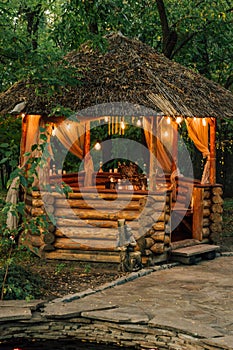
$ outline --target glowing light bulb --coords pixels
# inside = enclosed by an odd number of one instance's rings
[[[194,117],[193,120],[196,121],[197,119],[198,118]]]
[[[206,118],[203,118],[202,121],[202,125],[205,126],[207,125]]]
[[[105,122],[108,122],[109,120],[110,119],[106,116],[104,119]]]
[[[168,131],[165,131],[164,134],[165,137],[168,137],[169,135]]]
[[[67,129],[70,130],[71,128],[71,124],[69,122],[67,125]]]
[[[52,130],[52,136],[55,136],[56,134],[56,130],[55,126]]]
[[[182,117],[177,117],[176,120],[177,124],[180,124],[182,121]]]
[[[171,124],[171,118],[169,117],[167,117],[167,124]]]
[[[140,118],[139,118],[136,123],[137,126],[140,127],[141,127],[142,123]]]
[[[101,148],[101,144],[98,142],[96,142],[95,147],[94,145],[95,150],[99,151]]]
[[[121,122],[120,126],[121,124],[121,129],[125,130],[123,129],[125,129],[125,125],[124,121],[121,121]]]

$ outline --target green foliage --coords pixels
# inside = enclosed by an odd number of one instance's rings
[[[4,300],[30,300],[42,297],[41,290],[43,284],[40,276],[33,274],[28,267],[24,268],[12,262],[7,261],[5,266],[0,268],[0,289],[4,288],[3,289],[4,293]],[[9,265],[7,277],[4,284],[3,283],[5,274],[6,274],[7,265]]]

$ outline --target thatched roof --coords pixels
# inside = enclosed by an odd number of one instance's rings
[[[77,70],[77,77],[82,83],[77,86],[67,86],[63,87],[51,97],[36,95],[36,86],[27,81],[22,81],[15,84],[8,90],[0,95],[0,114],[5,114],[14,109],[15,105],[25,100],[26,102],[23,112],[49,115],[57,104],[75,111],[79,111],[85,108],[99,104],[113,102],[127,102],[140,105],[160,111],[164,114],[173,116],[177,115],[203,117],[233,117],[233,94],[229,91],[189,69],[158,54],[150,47],[137,40],[129,39],[117,33],[107,38],[109,44],[106,52],[102,53],[85,45],[79,50],[68,54],[66,58]]]

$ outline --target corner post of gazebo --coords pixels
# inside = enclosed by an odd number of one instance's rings
[[[86,121],[88,122],[85,122],[85,126],[84,143],[83,149],[84,165],[85,176],[84,183],[85,186],[91,186],[92,184],[92,170],[94,169],[90,169],[90,161],[91,157],[90,153],[91,145],[91,138],[90,121]]]
[[[213,185],[216,183],[216,118],[211,118],[210,121],[210,184]]]
[[[157,125],[158,121],[157,120],[157,116],[153,116],[152,118],[151,125],[151,139],[150,137],[151,143],[150,148],[151,152],[150,159],[150,165],[149,170],[150,168],[149,178],[150,184],[149,188],[151,191],[155,191],[156,189],[156,183],[157,163],[157,136],[156,138],[157,132]]]

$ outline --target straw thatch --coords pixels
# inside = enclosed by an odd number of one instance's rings
[[[26,102],[23,112],[49,115],[57,104],[75,111],[79,111],[85,108],[99,104],[113,102],[127,102],[147,107],[161,112],[166,115],[174,116],[178,115],[202,117],[233,117],[233,94],[215,83],[192,71],[158,54],[150,47],[137,40],[128,39],[118,33],[107,38],[109,45],[106,53],[102,53],[85,45],[78,51],[69,53],[66,58],[77,71],[77,79],[81,80],[81,84],[77,86],[65,86],[51,96],[36,94],[38,87],[29,82],[18,82],[7,91],[0,95],[0,114],[6,114],[13,110],[15,106],[22,101]]]

